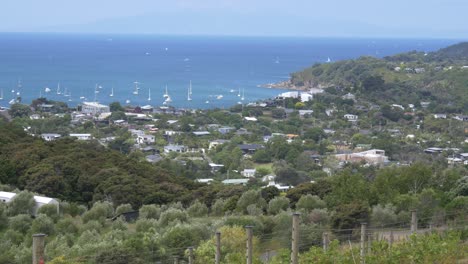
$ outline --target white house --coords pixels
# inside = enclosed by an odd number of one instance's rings
[[[244,169],[241,173],[241,175],[247,178],[255,177],[256,169]]]
[[[46,205],[51,204],[56,205],[57,208],[57,212],[59,212],[59,202],[53,198],[46,197],[40,196],[33,196],[35,202],[35,206],[32,209],[32,215],[36,215],[38,209],[43,206]],[[0,191],[0,202],[6,203],[10,203],[14,198],[17,194],[16,193]]]
[[[139,135],[137,138],[137,143],[140,144],[151,144],[155,143],[155,136],[151,135]]]
[[[301,102],[307,102],[313,100],[313,95],[309,93],[302,92],[300,95],[300,98]]]
[[[352,93],[347,93],[347,94],[342,96],[342,99],[347,100],[355,100],[355,95],[351,94]]]
[[[41,138],[42,138],[47,141],[52,141],[60,138],[61,136],[60,134],[52,133],[43,133],[42,135],[41,133]]]
[[[245,117],[243,118],[247,121],[251,121],[256,122],[257,120],[257,118],[253,117]]]
[[[185,152],[187,149],[187,147],[182,145],[166,145],[168,146],[164,146],[164,153],[177,152],[182,153],[180,152]]]
[[[83,140],[85,141],[90,140],[92,139],[92,135],[90,134],[79,134],[73,133],[68,135],[71,137],[74,137],[78,139],[79,140]]]
[[[299,112],[300,117],[304,117],[306,115],[311,115],[313,114],[313,110],[301,110],[297,111]]]
[[[349,121],[356,121],[358,120],[358,116],[357,115],[349,114],[345,114],[344,117],[346,119]]]
[[[446,119],[447,117],[447,115],[445,114],[434,114],[434,118],[437,119]]]
[[[108,112],[110,112],[110,110],[109,106],[101,104],[100,104],[97,102],[83,102],[82,107],[82,111],[80,111],[84,114],[94,114],[92,115]]]

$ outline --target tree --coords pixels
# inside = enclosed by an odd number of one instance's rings
[[[55,234],[55,228],[53,220],[51,218],[44,214],[39,214],[34,220],[32,223],[31,230],[34,233],[42,233],[51,236]]]
[[[16,117],[20,118],[25,117],[29,117],[32,113],[32,111],[28,105],[18,104],[20,103],[14,103],[10,108],[9,113],[12,118],[16,118]]]
[[[322,139],[325,139],[326,137],[324,130],[318,127],[314,127],[307,130],[303,135],[304,139],[310,139],[317,143],[318,142]]]
[[[274,215],[278,213],[283,210],[284,211],[288,209],[289,207],[289,199],[285,197],[276,197],[269,201],[268,208],[268,213],[272,215]]]
[[[152,204],[148,204],[150,205],[143,205],[139,210],[139,218],[144,219],[159,219],[161,213],[161,209],[158,205]]]
[[[247,207],[252,204],[257,205],[258,208],[263,208],[266,206],[266,202],[261,196],[261,192],[256,190],[248,190],[248,191],[242,194],[242,195],[237,202],[237,210],[244,213],[247,213]]]
[[[126,110],[121,106],[120,102],[114,102],[110,103],[109,107],[111,112],[116,112],[118,111],[123,112]]]
[[[270,152],[264,149],[260,149],[256,151],[252,157],[253,160],[258,163],[267,163],[271,162],[271,156]]]
[[[117,215],[117,216],[123,213],[125,213],[130,212],[135,210],[133,209],[131,204],[122,204],[118,206],[115,211],[115,215]]]
[[[286,117],[286,113],[284,109],[276,108],[272,110],[272,117],[278,119],[282,119]]]
[[[208,213],[208,209],[206,205],[197,200],[195,200],[192,204],[187,210],[189,216],[194,217],[203,217],[207,215]]]
[[[296,209],[302,210],[300,209],[302,209],[308,212],[312,211],[314,209],[321,209],[326,207],[326,203],[317,196],[314,196],[310,194],[306,195],[302,196],[296,204]]]
[[[372,207],[372,210],[370,218],[371,220],[370,222],[371,226],[376,227],[388,227],[393,224],[397,223],[397,216],[395,212],[396,210],[395,206],[388,204],[384,206],[383,206],[379,204],[377,205]]]
[[[14,197],[9,204],[9,209],[8,207],[9,215],[14,216],[20,214],[32,214],[32,211],[35,205],[34,195],[31,193],[27,191],[23,191],[14,196]]]

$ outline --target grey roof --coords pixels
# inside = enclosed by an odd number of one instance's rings
[[[242,144],[237,146],[242,150],[254,150],[266,148],[262,145],[258,144]]]

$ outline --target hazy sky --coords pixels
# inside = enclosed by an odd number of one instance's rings
[[[442,37],[463,38],[468,37],[468,24],[467,20],[468,0],[292,0],[120,0],[3,0],[0,6],[0,32],[72,32],[95,33],[136,33],[169,34],[245,35],[294,36],[343,36],[366,37],[425,37],[438,38]]]

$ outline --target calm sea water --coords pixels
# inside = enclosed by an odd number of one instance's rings
[[[455,40],[357,39],[215,37],[116,35],[27,34],[15,34],[1,33],[0,38],[0,90],[4,90],[0,105],[7,106],[9,101],[19,93],[26,104],[41,95],[53,100],[67,101],[72,106],[84,100],[106,103],[120,101],[123,105],[128,99],[132,105],[147,105],[160,106],[163,102],[164,87],[167,85],[173,106],[196,108],[229,107],[241,101],[238,92],[244,93],[244,103],[272,97],[282,92],[282,90],[261,88],[256,85],[286,80],[291,72],[300,70],[317,62],[324,62],[329,58],[334,61],[358,57],[362,55],[370,55],[379,57],[412,50],[431,51],[459,42]],[[187,92],[190,80],[192,84],[192,101],[187,101]],[[139,81],[138,95],[133,94],[135,81]],[[58,82],[62,95],[57,94]],[[21,81],[22,88],[17,88],[17,82]],[[110,96],[113,87],[114,97]],[[70,96],[63,96],[64,91]],[[151,100],[147,100],[151,92]]]

